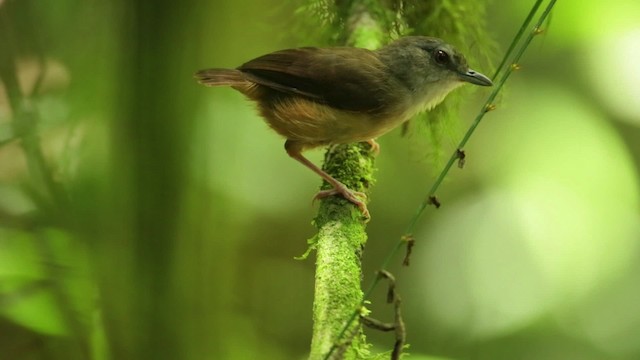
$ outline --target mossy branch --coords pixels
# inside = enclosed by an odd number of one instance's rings
[[[338,197],[325,198],[321,203],[318,215],[315,220],[318,231],[315,244],[317,253],[313,315],[314,323],[310,359],[322,359],[339,340],[345,321],[362,302],[363,296],[360,283],[362,276],[360,257],[367,239],[364,222],[360,210],[348,201]],[[331,147],[326,154],[323,169],[352,189],[366,193],[372,183],[373,159],[367,144],[348,144]],[[358,354],[367,351],[359,323],[353,323],[348,331],[351,335],[341,341],[339,353],[348,359],[359,358]]]
[[[318,230],[315,247],[317,252],[313,317],[314,326],[311,346],[310,359],[324,359],[330,352],[335,357],[346,359],[362,358],[369,353],[360,324],[354,321],[346,330],[350,335],[342,338],[344,323],[363,302],[361,259],[361,255],[367,239],[365,230],[366,222],[358,208],[351,203],[339,197],[330,197],[322,200],[315,224]],[[322,169],[343,183],[350,189],[368,194],[370,187],[373,183],[374,156],[368,143],[338,145],[328,148]],[[382,46],[385,32],[369,9],[367,1],[349,3],[349,9],[339,9],[339,13],[348,14],[343,23],[341,38],[349,45],[373,49]],[[329,184],[325,182],[322,188],[330,188]]]

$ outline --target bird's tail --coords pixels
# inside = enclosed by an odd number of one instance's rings
[[[240,71],[235,69],[222,69],[214,68],[212,69],[207,69],[201,70],[195,73],[194,76],[200,84],[207,86],[237,86],[246,85],[246,81]]]

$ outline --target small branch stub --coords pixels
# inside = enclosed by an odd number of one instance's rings
[[[403,260],[403,266],[407,266],[407,268],[410,264],[410,259],[412,252],[413,247],[415,244],[415,239],[413,235],[411,234],[406,234],[401,237],[401,241],[406,242],[406,251],[405,256]]]
[[[383,279],[387,279],[389,281],[389,285],[387,293],[387,300],[386,298],[387,303],[392,303],[395,299],[395,288],[396,282],[395,278],[391,273],[386,270],[383,269],[378,272],[378,277]]]
[[[428,199],[429,204],[434,205],[436,209],[440,208],[441,204],[437,197],[435,195],[431,195],[430,197],[429,195],[429,201]]]
[[[378,273],[379,278],[383,278],[389,280],[389,285],[387,293],[387,302],[394,304],[394,323],[385,323],[367,316],[361,316],[361,323],[366,326],[374,329],[387,332],[388,331],[395,330],[395,341],[393,350],[391,356],[391,360],[399,360],[406,342],[406,330],[401,311],[401,299],[396,290],[396,282],[394,276],[386,270],[380,270]]]
[[[465,151],[461,149],[457,149],[456,151],[456,155],[458,158],[458,166],[460,169],[464,168],[464,167],[466,160],[466,155]]]

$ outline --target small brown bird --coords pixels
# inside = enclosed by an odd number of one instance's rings
[[[274,130],[286,138],[285,149],[289,155],[315,172],[332,185],[333,189],[319,192],[315,199],[338,194],[357,205],[367,218],[369,214],[365,204],[359,197],[365,196],[349,189],[304,157],[301,151],[325,145],[366,141],[375,144],[373,140],[408,120],[419,112],[430,109],[441,102],[449,92],[466,82],[483,86],[492,86],[491,79],[470,69],[463,55],[439,38],[411,36],[401,38],[375,51],[355,47],[302,48],[282,50],[261,56],[233,69],[209,69],[198,71],[194,77],[205,86],[230,86],[257,103],[260,114]]]

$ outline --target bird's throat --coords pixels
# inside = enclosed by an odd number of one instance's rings
[[[444,99],[450,92],[464,84],[462,81],[448,81],[446,82],[439,82],[432,86],[426,87],[423,93],[415,94],[413,111],[412,115],[432,109],[443,101]]]

